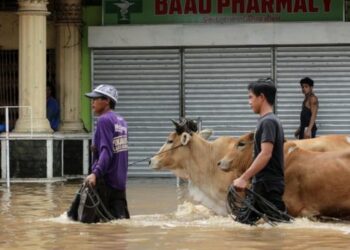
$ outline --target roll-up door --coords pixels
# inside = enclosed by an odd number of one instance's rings
[[[93,50],[93,79],[94,87],[100,84],[110,84],[116,86],[119,93],[119,97],[116,109],[128,122],[129,132],[129,164],[133,163],[156,153],[164,143],[168,135],[173,129],[170,119],[178,119],[180,107],[180,54],[178,49],[135,49],[129,50],[107,49],[100,50]],[[157,172],[151,171],[148,167],[148,159],[135,165],[129,167],[129,176],[161,176],[170,175],[170,172]]]
[[[314,91],[319,100],[319,109],[316,122],[318,126],[318,135],[331,134],[350,134],[350,46],[333,46],[331,47],[280,47],[276,48],[276,77],[278,90],[276,111],[283,124],[285,131],[287,137],[292,138],[295,131],[299,124],[299,117],[304,96],[301,91],[299,82],[301,78],[308,76],[314,80]]]
[[[184,65],[185,113],[187,117],[202,118],[202,128],[210,128],[214,130],[214,138],[221,136],[239,136],[247,132],[254,130],[258,116],[252,112],[248,103],[248,95],[247,86],[249,82],[255,81],[259,78],[272,76],[272,49],[267,47],[260,47],[258,48],[193,48],[185,49],[184,54]]]

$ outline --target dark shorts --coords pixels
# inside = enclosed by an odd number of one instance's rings
[[[302,126],[299,128],[300,133],[299,131],[299,139],[304,139],[304,132],[306,127]],[[317,129],[316,125],[314,125],[311,131],[311,138],[315,138],[316,136]]]
[[[130,217],[127,204],[126,195],[126,191],[124,190],[120,190],[114,189],[104,184],[103,181],[99,181],[97,185],[97,190],[105,206],[112,216],[116,219],[129,219]]]
[[[287,210],[286,209],[283,199],[282,199],[284,191],[284,182],[282,181],[262,181],[253,184],[253,191],[259,194],[267,200],[276,206],[279,210],[283,211]]]
[[[258,181],[260,182],[253,183],[252,189],[253,191],[261,196],[274,205],[282,212],[286,212],[286,207],[284,202],[282,198],[284,191],[284,182],[282,181]],[[250,200],[252,200],[252,205],[260,212],[264,214],[269,214],[266,207],[259,203],[254,197],[249,197]],[[261,216],[254,212],[250,212],[249,216],[245,218],[247,222],[246,224],[253,224],[261,218]]]
[[[130,218],[130,217],[127,205],[126,196],[125,190],[122,191],[111,188],[105,185],[104,181],[98,179],[95,187],[91,187],[83,183],[75,196],[71,205],[67,212],[67,216],[71,219],[75,221],[79,221],[85,223],[89,223],[106,222],[115,219],[126,219]]]
[[[107,208],[113,216],[117,219],[129,219],[130,217],[128,209],[125,190],[122,191],[120,190],[113,189],[109,187],[107,187],[107,199],[106,206]]]

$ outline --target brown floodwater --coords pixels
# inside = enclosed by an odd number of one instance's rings
[[[280,224],[274,227],[267,224],[256,226],[249,226],[236,223],[229,217],[216,216],[203,206],[190,202],[186,192],[187,185],[183,184],[177,187],[175,179],[129,179],[127,194],[131,219],[97,224],[84,224],[70,221],[66,216],[65,212],[70,205],[74,195],[80,184],[76,182],[43,183],[39,184],[27,183],[12,183],[10,189],[6,188],[5,184],[0,184],[0,249],[84,249],[153,250],[160,249],[164,250],[221,249],[313,249],[350,249],[350,224],[344,223],[329,223],[313,222],[306,219],[298,219],[291,224]]]

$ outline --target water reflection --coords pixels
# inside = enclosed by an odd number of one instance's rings
[[[7,213],[11,206],[10,202],[11,200],[11,190],[2,186],[0,188],[0,198],[1,204],[0,202],[1,209],[1,213]]]
[[[267,224],[254,227],[238,224],[228,217],[216,216],[211,211],[200,205],[188,201],[186,185],[182,185],[177,189],[175,179],[129,179],[127,195],[132,219],[90,225],[69,221],[65,213],[81,183],[78,182],[41,184],[21,184],[13,183],[9,191],[4,185],[0,186],[0,224],[0,249],[97,249],[101,248],[120,249],[231,249],[342,249],[347,248],[350,242],[350,225],[343,223],[322,223],[312,222],[306,219],[298,219],[292,224],[283,224],[273,227]]]

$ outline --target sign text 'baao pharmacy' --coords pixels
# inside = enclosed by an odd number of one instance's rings
[[[104,25],[131,24],[155,24],[186,23],[223,23],[246,22],[266,22],[295,21],[343,21],[344,9],[344,0],[103,0],[102,13]]]

